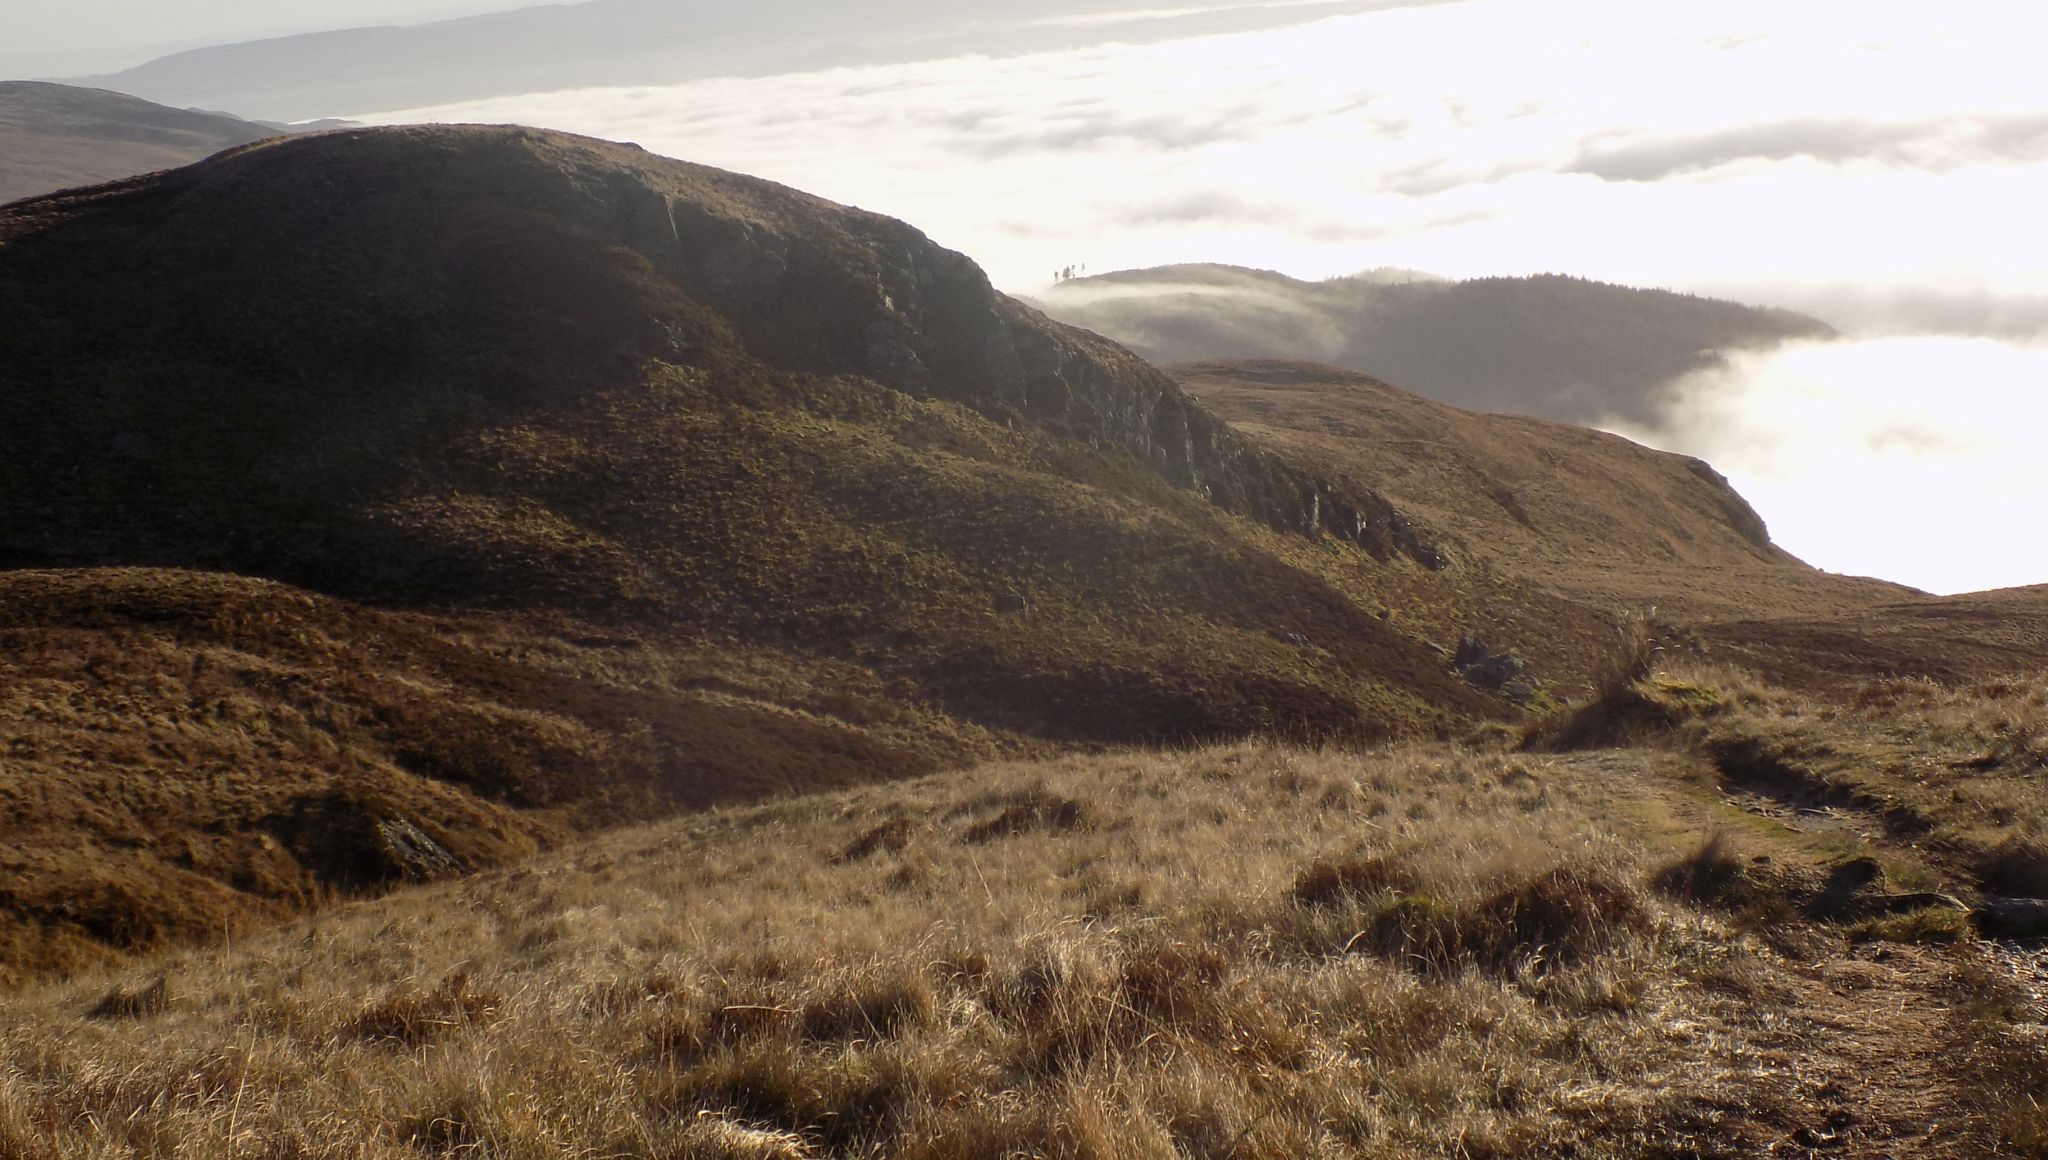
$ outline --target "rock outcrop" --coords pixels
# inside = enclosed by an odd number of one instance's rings
[[[1101,337],[1059,323],[995,290],[977,265],[901,221],[832,204],[763,181],[639,155],[599,142],[578,142],[590,155],[551,197],[559,213],[616,236],[682,290],[734,322],[756,356],[791,369],[826,374],[853,370],[910,395],[953,400],[994,416],[1015,416],[1133,454],[1173,485],[1201,493],[1228,510],[1292,533],[1333,535],[1385,558],[1399,553],[1435,569],[1447,562],[1382,496],[1313,477],[1244,440],[1158,370]]]

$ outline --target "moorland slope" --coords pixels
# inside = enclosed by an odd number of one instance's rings
[[[1446,564],[1421,530],[1370,490],[1321,478],[1242,438],[1129,353],[998,296],[973,264],[901,224],[757,181],[598,142],[516,129],[406,129],[281,138],[177,171],[14,203],[0,217],[0,562],[6,572],[8,784],[18,834],[1,909],[22,935],[16,963],[65,962],[97,945],[152,945],[358,889],[489,864],[593,820],[785,790],[912,775],[982,754],[1049,744],[1173,742],[1269,731],[1358,741],[1512,715],[1511,704],[1460,679],[1380,599],[1430,585]],[[363,851],[314,849],[303,819],[333,814]],[[1600,621],[1584,614],[1575,632],[1590,648]]]
[[[303,1156],[560,1155],[786,1160],[815,1157],[1343,1160],[1359,1157],[2037,1156],[2048,1134],[2038,1096],[2048,1077],[2048,964],[2024,945],[1979,939],[1980,893],[2048,887],[2039,769],[2048,693],[2039,682],[1877,682],[1823,704],[1712,669],[1679,666],[1622,682],[1563,722],[1631,714],[1640,729],[1628,745],[1541,743],[1522,753],[1428,744],[1349,754],[1252,744],[993,764],[936,777],[725,810],[602,837],[520,867],[352,906],[217,950],[187,952],[0,997],[0,1147],[21,1155],[225,1152],[250,1139]]]
[[[1899,588],[1825,578],[1774,550],[1746,506],[1710,470],[1613,439],[1485,419],[1292,368],[1193,378],[1222,413],[1122,348],[995,293],[977,267],[903,224],[760,181],[590,140],[519,128],[360,130],[265,141],[180,169],[0,208],[0,715],[0,803],[6,811],[0,937],[10,972],[63,969],[106,954],[229,933],[352,894],[492,867],[625,818],[910,777],[1006,754],[1278,736],[1341,744],[1457,734],[1586,692],[1612,649],[1614,614],[1660,591],[1653,565],[1716,575],[1688,590],[1716,616],[1707,588],[1750,583],[1748,619],[1801,615],[1817,627],[1771,640],[1796,674],[1799,640],[1829,649],[1830,616],[1918,600]],[[1963,655],[1944,643],[1930,653],[1953,676],[2009,667],[2010,649]],[[1936,633],[1901,637],[1885,663],[1907,672]],[[1451,646],[1479,633],[1499,663]],[[1613,480],[1566,495],[1555,480]]]
[[[1582,602],[1621,608],[1661,607],[1670,614],[1692,617],[1770,618],[1795,614],[1823,615],[1910,598],[1910,591],[1892,583],[1822,574],[1774,545],[1763,520],[1711,465],[1690,457],[1657,451],[1604,432],[1558,422],[1465,410],[1418,396],[1363,374],[1325,365],[1275,360],[1212,360],[1167,368],[1188,391],[1238,429],[1319,472],[1351,479],[1385,496],[1437,535],[1444,552]]]

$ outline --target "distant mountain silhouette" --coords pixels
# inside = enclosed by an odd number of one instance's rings
[[[414,26],[361,28],[286,37],[179,52],[122,72],[80,80],[165,101],[295,120],[403,109],[511,94],[592,86],[673,84],[709,76],[752,76],[885,62],[1061,49],[1114,39],[1130,42],[1239,31],[1357,11],[1441,0],[1337,0],[1284,8],[1252,4],[1206,11],[1130,11],[1105,15],[1094,0],[1030,0],[997,8],[964,0],[592,0],[588,3],[543,5]]]
[[[0,82],[0,203],[71,187],[88,185],[191,163],[222,149],[278,134],[279,128],[220,114],[170,108],[116,92],[43,82]]]
[[[1714,366],[1725,351],[1835,336],[1832,327],[1804,315],[1655,290],[1642,290],[1557,275],[1463,281],[1349,278],[1307,283],[1270,272],[1215,265],[1190,265],[1131,271],[1065,281],[1045,293],[1038,305],[1057,318],[1101,332],[1159,363],[1225,358],[1303,358],[1343,366],[1459,406],[1581,423],[1623,419],[1647,425],[1661,417],[1671,384],[1687,374]]]

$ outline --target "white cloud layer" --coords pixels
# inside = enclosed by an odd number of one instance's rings
[[[1738,354],[1727,368],[1689,379],[1668,419],[1655,430],[1620,428],[1620,433],[1647,444],[1704,458],[1718,467],[1767,519],[1775,540],[1788,550],[1830,570],[1879,576],[1943,594],[2048,581],[2048,536],[2044,536],[2043,433],[2048,431],[2048,349],[1958,337],[1919,337],[1794,346],[1773,352]]]
[[[2048,34],[2048,9],[2001,0],[1823,0],[1645,4],[1637,0],[1467,0],[1390,9],[1244,34],[993,59],[969,58],[657,87],[576,90],[366,116],[367,120],[519,121],[638,142],[653,151],[753,173],[907,219],[983,263],[1000,286],[1029,294],[1069,263],[1100,270],[1194,261],[1248,264],[1312,278],[1389,265],[1466,276],[1558,271],[1638,285],[1725,291],[1806,308],[1868,335],[1968,334],[2019,342],[2039,333],[2048,287],[2048,74],[2035,59]],[[1992,374],[1933,408],[1912,405],[1929,368],[1905,358],[1855,362],[1873,392],[1938,450],[1977,438],[1977,415],[2040,413],[2039,353],[2021,346],[1895,347],[1874,343],[1830,357],[1868,360],[1871,351],[1945,350]],[[1803,477],[1800,460],[1748,470],[1707,455],[1758,490],[1750,497],[1795,548],[1820,565],[1943,587],[2048,577],[2048,561],[1943,579],[1800,544],[1788,480]],[[1832,381],[1800,352],[1783,362],[1737,361],[1757,381],[1720,379],[1717,397],[1748,400],[1775,431],[1806,411],[1778,408],[1789,383]],[[1827,444],[1898,475],[1925,467],[1930,488],[1991,486],[1948,453],[1863,442]],[[2000,478],[1999,485],[2048,513],[2048,485]],[[1784,454],[1812,452],[1787,434]]]
[[[2033,61],[2048,15],[1998,0],[1933,5],[1832,0],[1673,6],[1598,0],[1469,0],[1347,16],[1254,33],[996,59],[969,58],[657,87],[575,90],[371,115],[367,119],[519,121],[638,141],[652,150],[755,173],[909,219],[982,261],[1002,285],[1027,290],[1070,261],[1101,269],[1197,260],[1252,262],[1311,277],[1391,264],[1466,275],[1561,271],[1641,284],[1872,280],[2048,293],[2048,233],[2030,227],[2048,192],[2048,75]]]

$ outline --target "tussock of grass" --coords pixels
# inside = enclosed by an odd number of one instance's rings
[[[882,852],[900,854],[907,848],[917,827],[910,818],[899,817],[887,820],[860,835],[845,847],[840,856],[842,861],[857,861]]]
[[[1295,901],[1307,906],[1330,906],[1361,901],[1381,892],[1407,893],[1417,888],[1418,883],[1412,872],[1392,858],[1367,856],[1338,862],[1318,861],[1303,869],[1289,892]]]
[[[1752,875],[1748,863],[1734,848],[1726,832],[1717,829],[1706,838],[1696,850],[1659,868],[1654,878],[1655,887],[1669,894],[1699,904],[1739,910],[1756,905],[1765,896],[1765,889]]]
[[[1929,907],[1904,913],[1873,918],[1854,924],[1848,934],[1853,942],[1873,941],[1930,945],[1941,945],[1969,941],[1977,936],[1968,912],[1938,907]]]
[[[1655,621],[1655,609],[1625,614],[1616,621],[1613,646],[1593,673],[1593,700],[1609,699],[1626,691],[1650,677],[1662,650],[1658,642],[1658,627]]]
[[[408,990],[391,993],[368,1004],[344,1029],[345,1036],[370,1041],[392,1041],[415,1047],[459,1029],[482,1024],[496,1018],[505,999],[495,991],[471,990],[467,973],[457,971],[424,992]]]
[[[1498,970],[1530,964],[1540,969],[1593,957],[1627,934],[1646,929],[1650,921],[1633,888],[1602,869],[1560,867],[1481,900],[1461,934],[1461,943],[1481,962]]]
[[[1718,700],[1696,685],[1651,680],[1665,651],[1661,641],[1684,630],[1655,618],[1654,610],[1623,615],[1614,625],[1612,641],[1593,666],[1591,695],[1538,717],[1525,727],[1521,743],[1524,749],[1555,752],[1638,743],[1658,737],[1689,716],[1710,712],[1719,707]]]
[[[961,840],[971,844],[980,844],[1037,831],[1068,832],[1088,828],[1094,824],[1087,807],[1080,801],[1057,795],[1028,795],[1025,799],[1007,806],[994,816],[970,826],[961,833]]]
[[[1947,1049],[1959,1058],[1980,1107],[1984,1108],[1991,1125],[1990,1143],[1999,1154],[2036,1159],[2048,1157],[2048,1072],[2048,1013],[2037,996],[2024,991],[2006,974],[1978,967],[1959,972],[1953,985],[1960,1001],[1949,1023]]]
[[[117,986],[110,990],[86,1011],[87,1018],[99,1020],[128,1019],[139,1019],[161,1014],[170,1008],[171,996],[167,978],[159,976],[149,982],[135,986]]]

